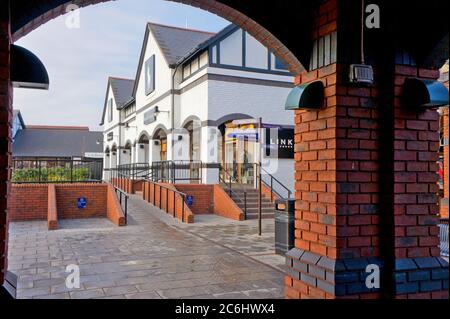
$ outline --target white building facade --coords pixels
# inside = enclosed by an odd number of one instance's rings
[[[294,78],[274,55],[250,35],[232,24],[217,34],[148,23],[135,80],[110,78],[108,82],[102,121],[104,131],[105,151],[104,166],[106,170],[127,164],[138,163],[150,164],[171,161],[197,162],[202,164],[202,182],[206,184],[219,184],[220,176],[242,183],[253,183],[250,166],[261,161],[266,173],[271,174],[290,189],[294,189],[294,117],[284,110],[285,101],[293,86]],[[259,131],[260,122],[265,129]],[[223,175],[218,174],[221,166]]]

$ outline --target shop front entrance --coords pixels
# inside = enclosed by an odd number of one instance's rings
[[[228,122],[221,127],[222,135],[221,151],[222,171],[222,177],[224,181],[247,185],[255,185],[255,171],[258,154],[258,145],[259,147],[257,128],[255,124],[237,124],[234,122]]]

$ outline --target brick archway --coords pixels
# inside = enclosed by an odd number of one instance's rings
[[[278,39],[265,28],[247,16],[233,8],[219,1],[201,0],[167,0],[165,1],[177,2],[199,8],[217,15],[237,25],[249,33],[265,46],[271,49],[276,56],[281,60],[292,73],[298,74],[304,70],[303,66],[293,53]],[[60,16],[66,14],[66,10],[67,6],[72,4],[81,7],[85,7],[101,3],[112,1],[113,0],[74,0],[70,1],[64,0],[59,0],[53,5],[49,5],[49,9],[41,15],[35,18],[21,26],[12,35],[13,41],[16,41],[47,22]]]
[[[366,56],[377,72],[372,87],[348,82],[349,64],[359,63],[358,32],[353,32],[359,20],[360,8],[352,6],[353,0],[307,0],[289,1],[289,8],[284,1],[273,1],[273,15],[282,14],[283,23],[269,22],[266,8],[257,14],[257,7],[241,0],[166,0],[188,4],[215,13],[243,28],[272,50],[293,72],[300,73],[296,78],[297,85],[319,80],[325,84],[325,106],[319,110],[296,109],[295,154],[296,167],[295,206],[295,247],[287,255],[286,297],[291,298],[448,298],[448,262],[441,258],[438,243],[436,150],[439,146],[437,109],[425,109],[419,112],[416,106],[402,103],[404,83],[409,76],[426,81],[436,81],[443,58],[448,59],[448,40],[436,45],[448,32],[445,16],[449,6],[440,0],[404,1],[373,0],[382,6],[385,28],[368,32]],[[2,178],[0,208],[0,284],[6,267],[7,233],[6,209],[10,176],[12,106],[12,88],[10,78],[10,34],[16,40],[48,21],[63,14],[65,6],[70,3],[84,6],[112,0],[9,0],[0,2],[16,6],[16,15],[8,17],[7,10],[0,11],[0,144],[5,150],[0,156],[0,174]],[[316,42],[325,36],[336,37],[335,63],[311,66],[308,72],[301,72],[309,63]],[[368,288],[362,275],[368,265],[381,265],[381,288]],[[426,56],[433,56],[431,65]]]

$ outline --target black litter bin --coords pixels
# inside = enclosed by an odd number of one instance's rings
[[[275,217],[275,248],[276,254],[285,255],[290,249],[294,248],[295,232],[295,200],[291,199],[282,199],[280,200],[276,200]]]

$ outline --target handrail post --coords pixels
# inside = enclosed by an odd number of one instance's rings
[[[41,161],[39,160],[37,161],[38,165],[38,182],[41,183],[41,173],[42,175],[41,170]]]
[[[128,222],[128,196],[126,196],[125,199],[125,223],[127,226]]]
[[[159,185],[159,208],[162,209],[162,187],[163,186]]]
[[[175,219],[176,215],[176,194],[174,191],[173,196],[173,216]]]
[[[244,191],[244,217],[246,221],[247,219],[247,191]]]
[[[185,195],[182,195],[182,222],[185,222]]]
[[[70,163],[71,177],[71,183],[75,182],[73,180],[73,160],[71,160]]]
[[[271,197],[271,202],[273,202],[273,178],[271,175],[271,185],[270,186],[271,190],[271,194],[270,199]]]

